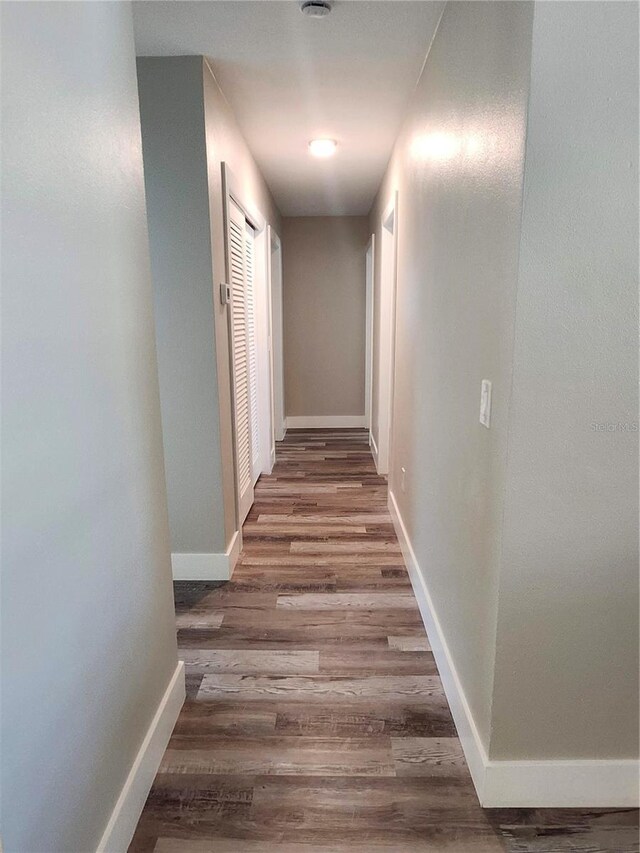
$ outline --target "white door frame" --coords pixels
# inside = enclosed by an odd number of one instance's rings
[[[269,247],[269,274],[271,295],[272,317],[272,352],[274,440],[281,441],[284,437],[286,431],[284,409],[284,371],[283,348],[283,285],[282,262],[282,245],[279,237],[273,228],[269,227],[270,236]],[[275,459],[275,445],[273,451]]]
[[[246,311],[246,305],[233,295],[234,285],[234,277],[232,271],[230,230],[232,222],[236,221],[236,227],[240,232],[244,231],[246,218],[230,193],[224,192],[224,221],[226,268],[226,278],[231,297],[227,299],[227,319],[231,396],[232,405],[230,413],[233,433],[234,483],[236,518],[236,530],[240,529],[254,499],[253,481],[249,472],[249,483],[245,488],[244,473],[241,467],[241,458],[239,445],[241,428],[238,418],[240,405],[238,393],[239,385],[237,370],[236,350],[239,344],[234,335],[234,320],[239,319],[242,313]],[[249,467],[251,468],[251,416],[249,394],[247,387],[247,402]],[[249,353],[247,340],[246,345],[246,370],[248,374]],[[244,281],[245,253],[243,248],[241,255]],[[236,220],[241,220],[241,225]],[[245,289],[243,282],[243,294]]]
[[[372,234],[366,249],[366,300],[365,323],[365,427],[370,430],[372,423],[372,390],[373,368],[373,306],[375,259],[375,234]]]
[[[395,328],[397,269],[397,236],[398,232],[397,211],[397,191],[385,209],[381,222],[380,273],[379,359],[378,394],[378,435],[376,465],[379,474],[389,475],[392,435],[395,356]]]
[[[255,231],[255,246],[254,293],[262,295],[256,299],[256,330],[258,349],[257,382],[258,406],[258,417],[261,449],[263,446],[262,437],[265,423],[269,434],[271,430],[271,412],[264,412],[264,399],[271,400],[270,387],[265,393],[262,387],[269,362],[266,347],[271,332],[260,327],[271,319],[267,301],[267,260],[266,255],[269,245],[267,237],[268,227],[264,218],[256,211],[246,204],[239,185],[227,163],[223,162],[221,166],[223,195],[223,223],[225,239],[226,280],[230,283],[230,262],[228,246],[229,214],[229,203],[231,199],[242,210],[247,221]],[[236,508],[236,529],[240,529],[246,515],[239,502],[237,447],[235,415],[235,384],[231,311],[227,311],[229,343],[230,375],[232,399],[232,417]],[[270,461],[263,470],[271,470]],[[261,463],[264,467],[264,459],[261,452]]]
[[[257,382],[260,473],[270,474],[272,469],[271,453],[273,444],[272,382],[271,359],[270,351],[272,334],[271,325],[271,308],[269,270],[269,225],[256,234],[255,243],[255,269],[256,281],[255,285],[256,303],[256,337],[258,357],[257,370]]]

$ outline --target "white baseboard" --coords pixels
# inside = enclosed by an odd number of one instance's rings
[[[522,761],[489,760],[467,701],[430,593],[401,517],[394,494],[389,490],[388,505],[416,597],[462,746],[481,805],[486,808],[636,808],[639,800],[639,762],[635,760],[545,760]]]
[[[180,660],[160,702],[113,810],[97,848],[97,853],[125,853],[132,839],[146,800],[181,709],[185,699],[185,686],[184,663]]]
[[[378,448],[373,435],[372,431],[370,429],[369,436],[369,444],[371,449],[374,462],[377,473],[378,471]]]
[[[635,760],[503,761],[489,761],[486,771],[484,790],[481,802],[485,808],[497,807],[516,808],[538,807],[579,808],[637,808],[640,800],[639,763]]]
[[[234,532],[230,543],[226,553],[229,561],[229,578],[231,578],[234,570],[239,558],[242,548],[242,531],[240,530]]]
[[[359,416],[288,416],[286,419],[286,429],[332,429],[349,428],[364,428],[366,425],[366,415]]]
[[[173,580],[215,581],[220,580],[230,580],[241,549],[242,541],[239,531],[236,531],[226,552],[222,553],[171,553]]]
[[[488,759],[461,685],[429,592],[421,572],[393,493],[390,489],[388,495],[388,505],[420,611],[437,665],[471,775],[481,803],[484,786],[485,769],[488,763]]]

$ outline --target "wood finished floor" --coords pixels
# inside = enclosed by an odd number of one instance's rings
[[[364,431],[291,431],[279,446],[273,474],[258,481],[254,505],[243,528],[244,548],[231,583],[175,583],[179,649],[186,666],[188,696],[143,812],[129,853],[422,853],[428,851],[560,853],[564,851],[635,853],[638,849],[638,812],[634,810],[483,810],[479,806],[387,509],[387,482],[376,474]]]

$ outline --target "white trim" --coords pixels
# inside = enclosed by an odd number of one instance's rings
[[[365,260],[366,288],[365,333],[365,402],[366,428],[372,428],[372,381],[373,373],[374,301],[375,261],[375,234],[372,234],[367,245]]]
[[[485,808],[497,807],[514,808],[538,807],[577,808],[637,808],[640,796],[639,774],[640,768],[638,760],[618,760],[520,761],[489,761],[486,772],[482,803]]]
[[[272,315],[272,340],[271,344],[273,369],[273,397],[274,441],[283,441],[286,429],[286,419],[284,413],[284,379],[283,356],[283,284],[282,243],[275,231],[269,225],[270,241],[270,254],[269,263]]]
[[[419,607],[462,746],[481,805],[486,808],[636,808],[639,800],[639,762],[635,760],[557,760],[525,761],[489,760],[468,703],[424,576],[420,569],[397,505],[393,492],[389,490],[388,505]]]
[[[251,445],[250,462],[252,486],[254,487],[263,469],[262,446],[264,429],[263,425],[262,384],[261,367],[267,364],[266,354],[267,340],[266,331],[263,326],[263,301],[265,288],[261,258],[266,235],[266,229],[258,233],[245,217],[244,241],[247,335],[247,370],[249,410],[249,421],[251,437]]]
[[[225,555],[228,557],[229,569],[229,578],[231,578],[242,549],[242,532],[237,530],[234,533]]]
[[[366,415],[358,416],[288,416],[286,419],[286,429],[315,429],[366,428]]]
[[[409,574],[419,608],[456,726],[462,746],[480,802],[482,803],[485,770],[488,760],[486,753],[469,707],[431,598],[427,585],[421,572],[398,508],[393,492],[389,488],[388,497],[388,506]]]
[[[232,398],[231,420],[233,435],[234,479],[236,527],[241,527],[254,501],[253,483],[245,487],[244,492],[240,493],[242,477],[239,470],[240,456],[238,444],[237,412],[238,396],[234,335],[233,326],[233,299],[226,312],[229,353],[229,363]],[[225,253],[225,271],[228,285],[232,286],[230,224],[234,215],[233,210],[237,209],[243,222],[243,228],[247,221],[246,213],[234,196],[235,179],[227,164],[222,161],[221,166],[223,202],[223,217]],[[249,409],[249,460],[253,458],[251,445],[250,408]],[[247,371],[249,355],[247,348]],[[240,227],[240,222],[236,220],[236,225]],[[245,262],[243,252],[243,269]],[[247,347],[249,337],[247,333]]]
[[[256,241],[256,252],[259,257],[256,267],[258,274],[256,281],[256,290],[258,334],[258,387],[260,422],[260,459],[261,465],[260,474],[270,474],[272,469],[271,454],[275,446],[275,433],[273,411],[273,371],[272,342],[273,338],[272,315],[273,311],[271,295],[271,226],[269,224]]]
[[[265,229],[267,224],[265,219],[259,211],[247,204],[243,194],[243,184],[238,180],[227,162],[223,161],[221,165],[224,178],[224,184],[226,192],[241,209],[251,227],[257,232],[261,232]]]
[[[230,580],[241,549],[242,542],[239,531],[235,531],[230,544],[225,553],[171,553],[173,580],[200,580],[205,581]]]
[[[146,800],[186,696],[185,685],[184,662],[179,661],[156,711],[115,805],[97,848],[97,853],[122,853],[127,850],[132,839]]]
[[[378,456],[377,469],[379,474],[385,475],[389,474],[392,442],[395,357],[395,323],[397,276],[398,214],[398,192],[394,191],[380,221],[380,261],[378,278],[380,283],[379,315],[374,321],[378,330],[378,372],[377,376],[378,418],[377,428],[378,438]]]
[[[274,444],[273,435],[274,425],[273,410],[271,340],[272,342],[272,318],[270,270],[270,236],[268,227],[254,235],[254,289],[256,352],[257,356],[256,371],[258,430],[258,454],[259,464],[255,476],[254,485],[261,473],[270,473],[271,468],[270,457]]]
[[[379,459],[378,448],[373,435],[373,433],[370,429],[369,436],[369,445],[371,449],[373,458],[377,473],[380,474],[379,467]]]

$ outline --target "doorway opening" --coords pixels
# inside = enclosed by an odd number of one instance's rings
[[[271,360],[273,399],[273,425],[274,441],[283,441],[285,433],[284,369],[283,342],[283,286],[282,263],[282,249],[280,237],[269,226],[269,283],[271,302]],[[273,462],[275,462],[275,443],[273,449]]]
[[[375,234],[372,234],[367,247],[365,265],[366,287],[365,335],[365,426],[370,432],[372,424],[372,390],[374,366],[373,362],[374,318],[374,294]]]
[[[371,446],[378,474],[388,476],[391,452],[395,357],[396,270],[397,264],[397,192],[393,196],[382,217],[380,256],[380,291],[377,314],[374,318],[374,326],[377,336],[376,350],[374,357],[377,367],[376,373],[377,385],[372,396]]]

